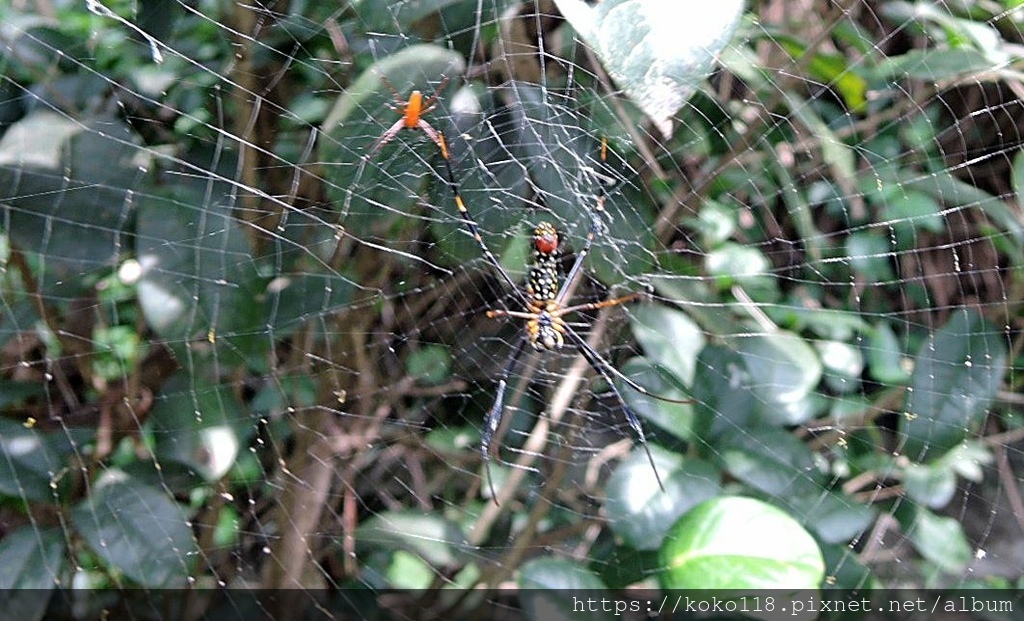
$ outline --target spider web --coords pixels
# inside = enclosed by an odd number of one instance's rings
[[[51,610],[75,617],[76,600],[110,587],[145,586],[134,598],[156,616],[187,605],[147,589],[232,587],[240,592],[301,588],[273,603],[228,601],[227,609],[244,615],[250,604],[274,615],[333,596],[332,615],[370,616],[367,597],[389,589],[451,588],[461,599],[409,597],[408,617],[498,603],[497,597],[467,597],[474,586],[695,587],[668,545],[699,525],[737,538],[812,546],[821,566],[813,581],[752,587],[1011,586],[1021,581],[1020,399],[1015,372],[1020,353],[1021,180],[1019,10],[960,3],[768,4],[729,26],[736,35],[690,67],[684,106],[661,116],[631,90],[627,55],[597,46],[568,3],[479,1],[267,5],[194,3],[19,3],[0,10],[4,48],[0,103],[4,266],[0,566],[5,588],[93,588],[52,597]],[[637,302],[566,316],[608,367],[603,378],[570,343],[557,352],[527,351],[511,372],[490,466],[500,503],[491,498],[479,449],[482,427],[525,322],[486,316],[489,309],[523,310],[523,300],[488,262],[455,205],[440,148],[421,130],[403,128],[375,154],[370,148],[396,122],[412,90],[437,99],[422,118],[446,137],[452,171],[483,242],[516,283],[526,277],[533,225],[550,220],[561,234],[563,271],[596,232],[569,303],[596,302],[638,292]],[[738,497],[758,500],[749,536],[691,509]],[[614,391],[639,415],[663,491]],[[658,395],[693,404],[648,399],[626,386],[619,373]],[[761,526],[775,508],[786,516],[785,536]],[[711,571],[698,586],[743,586]],[[193,610],[225,605],[196,596]],[[45,597],[24,612],[42,619]],[[644,7],[638,0],[600,7]]]

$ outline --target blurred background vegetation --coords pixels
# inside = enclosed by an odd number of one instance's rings
[[[1024,165],[1021,67],[1024,12],[1015,2],[779,1],[709,7],[655,0],[353,2],[19,1],[0,7],[0,257],[3,281],[0,326],[0,587],[223,587],[381,590],[451,588],[453,597],[410,596],[417,619],[488,604],[469,587],[626,588],[721,588],[1020,587],[1024,568],[1020,382]],[[548,218],[564,233],[567,263],[580,248],[599,192],[609,197],[575,300],[590,301],[641,290],[643,302],[573,318],[613,366],[660,395],[695,398],[690,406],[649,400],[619,385],[642,420],[665,490],[661,490],[609,387],[575,356],[528,357],[513,371],[495,471],[498,504],[483,483],[479,431],[522,325],[486,319],[485,311],[519,304],[465,231],[444,178],[440,152],[420,131],[405,130],[370,159],[367,150],[400,116],[385,77],[403,101],[415,88],[438,100],[424,118],[448,137],[453,168],[486,243],[515,279],[523,275],[530,225]],[[195,619],[215,603],[198,591],[180,600],[141,596],[155,608]],[[22,602],[27,618],[75,614],[65,595]],[[310,591],[281,607],[310,603]]]

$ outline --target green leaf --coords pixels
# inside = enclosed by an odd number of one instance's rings
[[[137,227],[139,237],[137,242],[138,260],[142,270],[138,285],[139,303],[150,326],[173,347],[183,348],[191,341],[204,341],[217,349],[221,363],[247,364],[271,346],[271,341],[264,335],[267,316],[264,281],[257,273],[252,253],[233,208],[234,189],[225,184],[212,182],[198,187],[176,186],[174,200],[148,195],[140,200]]]
[[[528,619],[541,619],[554,621],[576,619],[602,619],[608,616],[604,611],[584,611],[582,615],[574,605],[574,595],[583,592],[603,592],[608,589],[598,576],[580,563],[562,558],[541,557],[528,560],[520,567],[517,582],[520,595],[520,601]]]
[[[983,480],[986,471],[984,467],[992,463],[995,459],[992,449],[984,439],[978,440],[968,440],[949,453],[944,461],[948,461],[954,472],[968,480],[979,483]]]
[[[1024,224],[1019,215],[1002,196],[997,196],[955,177],[951,168],[933,172],[923,176],[909,167],[896,169],[897,176],[892,182],[910,189],[919,190],[929,194],[946,206],[963,206],[979,209],[996,224],[1004,229],[1015,243],[1017,264],[1021,262],[1021,250],[1024,246]]]
[[[841,494],[816,486],[815,490],[782,499],[791,515],[799,516],[803,524],[815,534],[820,541],[831,543],[846,543],[862,535],[874,522],[878,512],[870,506],[858,503]]]
[[[424,384],[435,385],[444,381],[450,376],[452,360],[448,348],[438,345],[429,345],[412,352],[407,359],[406,364],[407,375]]]
[[[840,180],[854,181],[856,173],[856,156],[854,150],[837,137],[830,126],[817,114],[814,106],[810,106],[800,97],[787,91],[782,92],[794,116],[814,134],[818,137],[823,159],[829,166],[834,176]],[[778,170],[789,173],[784,167],[778,166]]]
[[[646,358],[664,367],[681,380],[688,384],[692,382],[696,366],[696,358],[705,343],[703,332],[691,318],[681,311],[666,306],[654,304],[641,304],[633,307],[630,319],[634,334],[642,347]]]
[[[459,0],[419,0],[415,2],[380,2],[376,0],[358,0],[351,3],[350,7],[358,16],[360,27],[364,32],[383,33],[390,33],[406,38],[417,23],[435,15],[444,9],[459,2]]]
[[[22,621],[37,621],[44,618],[53,591],[67,571],[65,556],[66,550],[64,533],[58,529],[40,529],[36,526],[22,528],[5,534],[0,543],[0,583],[2,606],[4,618]]]
[[[870,569],[860,562],[858,555],[851,553],[849,544],[845,541],[841,544],[825,545],[821,546],[826,565],[827,576],[825,581],[829,592],[842,589],[852,592],[880,588],[879,583]]]
[[[59,528],[43,529],[37,525],[32,527],[25,527],[6,533],[0,543],[0,588],[6,593],[13,589],[32,589],[48,591],[57,586],[65,569],[65,535]],[[45,603],[46,599],[37,592],[37,598]],[[5,606],[5,613],[11,612]]]
[[[187,465],[192,472],[199,473],[206,481],[213,482],[222,478],[234,464],[244,444],[253,432],[252,420],[243,409],[230,385],[201,382],[187,372],[181,372],[167,381],[161,395],[156,398],[150,417],[156,435],[154,453],[160,461],[171,461]],[[295,402],[288,402],[286,406],[295,406]]]
[[[882,322],[868,332],[868,338],[865,348],[869,374],[876,380],[886,385],[899,385],[906,381],[910,374],[908,365],[904,363],[910,361],[904,357],[899,341],[888,322]]]
[[[805,406],[805,401],[820,380],[822,373],[822,364],[813,348],[804,340],[792,333],[782,330],[769,333],[730,337],[726,340],[743,358],[755,392],[766,406],[765,410],[767,418],[779,424],[799,424],[812,414]]]
[[[908,497],[926,506],[937,509],[946,506],[956,493],[956,475],[952,468],[941,460],[937,463],[928,465],[910,464],[904,474],[904,484]]]
[[[28,428],[8,418],[0,418],[0,494],[27,501],[53,502],[55,493],[51,486],[51,481],[62,466],[62,460],[46,435],[37,430]]]
[[[921,555],[950,574],[959,575],[972,559],[972,551],[960,523],[952,517],[938,516],[922,507],[916,510],[914,522],[909,530],[909,536],[915,547]]]
[[[121,231],[131,216],[134,204],[133,193],[138,192],[140,179],[137,142],[131,129],[121,121],[93,119],[82,122],[48,111],[38,111],[11,126],[0,141],[0,212],[4,219],[3,224],[13,243],[23,250],[38,253],[44,258],[45,272],[40,275],[44,294],[59,286],[62,297],[83,289],[83,274],[116,264],[122,249]]]
[[[694,434],[705,441],[697,445],[709,451],[705,456],[711,458],[717,454],[709,448],[723,437],[736,433],[760,419],[763,405],[754,391],[753,382],[742,355],[722,345],[710,344],[703,350],[698,358],[698,365],[693,387],[693,396],[697,402],[695,408]]]
[[[852,111],[862,111],[866,104],[867,81],[855,72],[844,56],[837,54],[829,54],[816,50],[811,55],[808,64],[808,68],[813,76],[840,93],[847,107]],[[806,56],[808,49],[805,43],[784,33],[779,33],[774,39],[790,54],[799,59],[806,61]]]
[[[430,587],[435,576],[435,571],[418,556],[402,550],[398,550],[394,554],[385,574],[389,581],[389,588],[400,589],[426,589]]]
[[[656,466],[665,486],[664,492],[654,483],[650,465],[642,448],[638,448],[619,464],[608,481],[605,513],[613,532],[630,546],[640,550],[653,550],[659,547],[671,524],[692,507],[719,494],[721,490],[719,483],[720,473],[708,463],[697,459],[684,459],[652,444],[650,448]]]
[[[824,475],[815,468],[814,456],[809,448],[786,431],[772,428],[752,428],[748,427],[719,439],[716,448],[719,458],[728,472],[741,481],[769,495],[779,496],[793,493],[795,486],[799,488],[813,482],[817,486],[824,484]]]
[[[734,243],[727,243],[708,253],[705,259],[705,268],[709,275],[714,277],[718,282],[720,288],[726,288],[736,284],[748,286],[762,285],[762,281],[770,278],[771,265],[767,258],[756,248]]]
[[[938,201],[928,194],[918,191],[889,191],[885,195],[882,215],[888,223],[899,228],[905,228],[909,232],[917,230],[940,233],[945,229],[945,220],[941,214],[942,208]]]
[[[933,334],[922,345],[915,358],[915,366],[906,397],[905,412],[899,428],[905,439],[902,452],[914,461],[924,462],[938,458],[961,443],[973,429],[982,422],[1004,377],[1007,354],[1005,335],[992,327],[974,310],[962,309],[953,312],[947,324]]]
[[[847,394],[860,390],[860,379],[864,366],[863,356],[859,349],[847,343],[836,341],[826,340],[824,341],[815,341],[814,346],[818,353],[823,366],[826,383],[834,391],[841,394]]]
[[[457,543],[466,541],[466,537],[457,524],[436,515],[410,510],[381,512],[365,521],[357,528],[355,537],[359,543],[369,549],[404,550],[418,556],[433,567],[454,565],[459,559],[461,554]]]
[[[518,582],[520,589],[584,590],[589,589],[601,589],[605,586],[594,573],[577,563],[564,559],[545,557],[539,557],[525,563],[520,567]]]
[[[521,105],[509,110],[501,108],[495,100],[495,91],[480,85],[469,84],[450,97],[450,118],[441,123],[450,127],[446,135],[454,177],[458,181],[464,202],[484,239],[506,269],[514,273],[522,271],[533,249],[529,239],[530,227],[522,211],[538,185],[551,194],[555,205],[565,209],[555,226],[565,226],[563,234],[579,240],[579,227],[589,225],[589,216],[584,220],[577,218],[593,203],[581,197],[580,192],[591,193],[591,185],[571,186],[565,183],[568,170],[577,170],[581,163],[566,149],[554,149],[551,144],[560,144],[564,134],[548,133],[560,128],[572,130],[578,123],[578,118],[568,118],[565,111],[545,101],[543,93],[534,85],[516,83],[510,86]],[[481,258],[480,246],[466,231],[466,225],[453,216],[458,214],[450,188],[439,180],[444,173],[439,171],[429,191],[429,200],[438,214],[428,225],[443,257],[460,266]],[[510,112],[516,116],[516,122],[499,129],[484,120],[492,115],[503,115]],[[410,174],[420,175],[422,160],[408,163]],[[388,175],[401,174],[407,169],[387,162]],[[594,146],[579,150],[580,157],[596,154]],[[558,185],[553,185],[551,168],[561,172]],[[545,168],[552,157],[557,158],[558,164]]]
[[[140,585],[152,588],[184,586],[198,552],[189,523],[181,507],[159,489],[141,484],[115,468],[105,472],[92,488],[92,494],[71,510],[71,522],[77,532],[101,560],[111,569],[120,572]]]
[[[721,497],[704,502],[685,515],[672,526],[660,551],[664,569],[658,576],[661,586],[666,589],[816,589],[824,578],[824,563],[821,552],[813,538],[789,515],[777,508],[757,500],[741,497]]]
[[[735,211],[724,204],[713,199],[709,199],[704,201],[696,219],[692,219],[687,222],[693,229],[701,234],[701,245],[705,247],[716,247],[730,238],[735,232],[737,225]]]
[[[616,377],[615,384],[631,409],[640,417],[653,423],[677,437],[686,440],[692,438],[692,425],[693,409],[691,404],[667,402],[635,391]],[[652,363],[642,356],[628,360],[619,370],[625,375],[654,395],[666,398],[684,400],[690,398],[676,378],[662,367]]]
[[[890,283],[896,279],[892,263],[894,254],[894,250],[888,238],[876,231],[858,231],[848,236],[845,244],[844,255],[848,260],[853,271],[869,283]]]
[[[607,0],[592,7],[579,0],[554,0],[559,10],[596,54],[614,80],[666,135],[669,121],[683,106],[704,78],[711,72],[717,54],[725,48],[739,24],[743,7],[743,2],[731,0],[705,5],[697,12],[689,4],[671,0]]]
[[[901,55],[888,57],[877,65],[875,72],[877,78],[882,80],[903,79],[917,79],[929,82],[965,78],[977,73],[994,69],[992,61],[976,50],[962,49],[913,49]]]

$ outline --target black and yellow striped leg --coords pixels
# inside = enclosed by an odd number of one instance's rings
[[[616,370],[596,352],[592,349],[580,335],[567,326],[566,333],[593,369],[606,381],[617,400],[623,408],[624,416],[636,435],[639,442],[643,447],[660,489],[664,491],[664,486],[656,466],[639,419],[630,407],[614,383],[612,376],[613,374],[621,379],[631,387],[646,395],[651,396],[649,392]]]
[[[497,385],[496,398],[487,415],[481,438],[481,454],[483,458],[486,475],[492,498],[497,503],[497,499],[490,468],[490,444],[502,418],[504,407],[504,398],[509,378],[523,352],[528,339],[523,335],[520,339],[511,357],[502,372]]]
[[[450,161],[450,154],[446,139],[442,132],[437,132],[437,143],[444,161],[446,176],[446,181],[452,193],[461,219],[489,262],[510,288],[517,293],[521,300],[525,302],[525,298],[516,283],[502,267],[482,238],[477,224],[466,206],[461,194],[460,187],[454,176]]]

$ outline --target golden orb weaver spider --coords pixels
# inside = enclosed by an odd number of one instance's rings
[[[538,351],[559,350],[567,340],[606,382],[645,452],[660,489],[665,490],[639,419],[614,383],[615,377],[632,389],[648,397],[672,403],[693,403],[694,399],[675,399],[653,394],[615,368],[587,343],[585,339],[562,318],[569,313],[596,310],[630,302],[642,296],[636,292],[604,301],[572,305],[567,305],[573,283],[580,274],[595,237],[603,227],[601,219],[606,199],[604,187],[599,180],[597,197],[590,211],[591,222],[584,244],[564,279],[560,277],[559,256],[561,241],[554,226],[548,222],[538,223],[533,232],[533,262],[528,271],[525,293],[502,267],[481,236],[478,225],[468,211],[451,167],[449,150],[443,134],[437,131],[437,140],[444,162],[448,185],[453,195],[460,217],[487,260],[516,295],[525,310],[488,310],[487,317],[510,317],[525,320],[525,329],[499,377],[495,400],[486,417],[481,439],[481,452],[492,499],[497,500],[490,469],[491,443],[504,415],[504,400],[508,381],[528,343]],[[607,140],[601,140],[601,163],[607,160]]]

